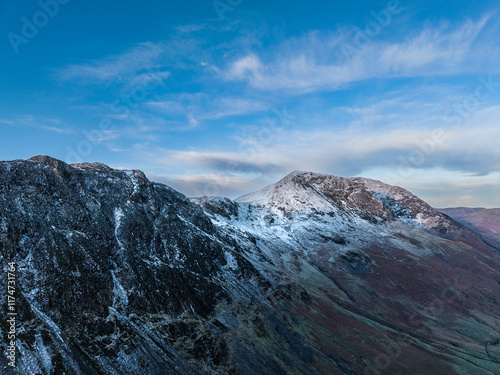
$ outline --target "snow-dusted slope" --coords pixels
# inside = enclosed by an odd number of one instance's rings
[[[282,214],[289,214],[295,212],[318,211],[332,211],[336,209],[336,204],[315,189],[308,181],[301,172],[295,171],[276,183],[268,186],[256,192],[238,198],[235,202],[250,202],[257,206],[264,206],[269,207]]]
[[[403,220],[413,225],[420,226],[429,230],[436,230],[442,233],[455,227],[447,218],[424,201],[401,187],[389,185],[377,180],[362,178],[354,178],[350,180],[365,189],[382,202],[384,206],[392,213],[395,218]]]
[[[434,343],[447,342],[448,338],[462,336],[462,329],[469,324],[464,322],[460,328],[453,322],[462,320],[461,313],[451,312],[470,303],[462,300],[455,304],[456,296],[444,301],[442,296],[435,296],[434,291],[448,292],[460,288],[457,276],[467,285],[473,285],[472,277],[478,277],[482,271],[490,288],[498,289],[496,279],[500,274],[491,268],[498,269],[498,254],[474,233],[446,217],[406,190],[374,180],[361,178],[345,178],[314,173],[295,171],[275,184],[232,201],[226,198],[214,197],[193,198],[193,202],[200,205],[216,226],[229,237],[235,239],[262,275],[276,275],[292,284],[299,279],[336,295],[343,305],[352,303],[364,311],[374,312],[381,317],[383,326],[388,320],[404,332],[410,332],[425,341],[407,319],[415,319],[416,311],[426,311],[430,302],[443,304],[446,315],[426,314],[425,332],[436,341],[426,341],[431,351],[441,352]],[[474,354],[451,349],[453,357],[466,360],[449,368],[441,368],[432,358],[421,362],[416,353],[411,354],[397,342],[386,343],[407,353],[394,358],[382,351],[374,356],[392,358],[389,368],[368,367],[359,373],[421,373],[452,374],[470,371],[486,374],[495,374],[495,364],[489,363],[484,369],[478,360],[482,355],[483,348],[477,345]],[[482,344],[492,352],[495,334],[491,328],[497,324],[490,320]],[[330,321],[336,322],[336,313],[324,311],[315,303],[313,310]],[[483,271],[468,270],[469,264],[485,264]],[[334,283],[335,287],[327,287],[317,270]],[[483,303],[482,296],[470,290],[470,295]],[[351,336],[358,328],[351,327],[345,331]],[[332,323],[338,333],[342,323]],[[491,306],[493,310],[500,308],[497,300]],[[348,339],[349,345],[358,346]]]
[[[267,248],[278,248],[283,245],[292,247],[303,254],[314,258],[319,250],[329,249],[331,261],[353,249],[359,253],[361,248],[374,244],[383,248],[398,248],[418,256],[442,253],[442,249],[432,244],[443,239],[459,240],[479,248],[489,248],[477,235],[456,224],[405,189],[385,184],[379,181],[361,178],[345,178],[315,173],[294,171],[275,184],[266,187],[256,192],[242,196],[234,201],[224,198],[196,198],[192,200],[201,206],[212,218],[213,223],[235,235],[259,237],[267,243]]]
[[[381,222],[399,220],[417,228],[423,229],[435,234],[454,236],[463,229],[422,200],[403,188],[386,184],[380,181],[364,178],[346,178],[309,172],[301,172],[295,171],[276,183],[254,193],[244,195],[234,201],[241,203],[250,203],[256,207],[265,207],[274,213],[285,215],[294,215],[315,212],[327,213],[332,216],[360,218],[375,224]]]

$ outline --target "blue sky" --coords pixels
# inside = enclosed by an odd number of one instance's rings
[[[188,195],[225,195],[233,198],[272,183],[295,169],[345,176],[371,177],[406,188],[435,205],[500,207],[500,89],[499,6],[497,1],[316,1],[266,1],[232,0],[171,2],[167,1],[128,1],[114,2],[66,0],[19,1],[5,0],[0,3],[0,121],[0,160],[24,159],[43,153],[68,162],[100,161],[113,167],[144,170],[152,180],[166,183]]]

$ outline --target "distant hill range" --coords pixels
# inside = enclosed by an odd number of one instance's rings
[[[500,208],[484,209],[486,208],[471,208],[460,207],[456,208],[452,208],[438,209],[440,212],[445,214],[459,222],[467,226],[477,232],[496,241],[500,241]]]

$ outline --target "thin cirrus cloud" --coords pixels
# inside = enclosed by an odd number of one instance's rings
[[[56,71],[56,78],[65,81],[75,81],[87,84],[111,83],[115,82],[122,83],[133,79],[141,81],[141,75],[151,76],[158,75],[154,78],[165,78],[165,75],[170,76],[171,70],[180,69],[195,69],[200,67],[200,61],[209,59],[210,53],[206,47],[207,42],[205,37],[201,36],[206,26],[200,25],[189,25],[185,27],[178,27],[165,39],[157,41],[148,41],[134,45],[121,53],[81,63],[68,65]]]
[[[198,41],[175,35],[166,41],[158,42],[147,42],[141,43],[120,54],[113,55],[79,64],[72,64],[57,70],[55,75],[58,80],[65,81],[73,81],[86,84],[119,83],[126,83],[130,85],[138,82],[143,85],[145,81],[151,80],[162,81],[171,75],[170,70],[180,66],[184,68],[182,60],[187,57],[194,51],[199,49]]]
[[[8,119],[0,119],[0,123],[14,127],[25,127],[39,129],[55,133],[64,134],[70,134],[74,132],[74,129],[70,127],[61,127],[62,121],[58,119],[54,118],[43,118],[31,115],[23,115]]]
[[[479,61],[491,52],[486,41],[479,38],[489,21],[490,17],[484,17],[475,22],[469,20],[454,30],[448,25],[425,28],[417,34],[403,41],[391,42],[380,40],[373,40],[347,59],[341,51],[344,41],[337,35],[328,35],[318,39],[318,32],[310,33],[302,38],[288,41],[267,56],[261,56],[257,53],[251,52],[231,63],[220,75],[227,81],[242,81],[257,89],[268,90],[291,90],[296,93],[304,93],[322,90],[337,90],[351,83],[374,78],[385,78],[426,75],[431,74],[450,74],[471,70],[471,61]],[[493,32],[496,26],[491,26],[489,33]],[[474,42],[474,54],[470,52]],[[484,45],[479,49],[477,43]]]
[[[127,77],[135,76],[139,72],[155,67],[160,59],[165,53],[164,45],[147,42],[135,47],[128,52],[103,59],[92,61],[88,63],[70,65],[60,69],[57,73],[58,78],[62,80],[72,80],[83,81],[96,84],[105,82],[120,81]]]
[[[214,97],[207,94],[199,93],[195,94],[170,95],[144,104],[150,109],[160,114],[169,115],[186,115],[190,119],[190,123],[197,123],[203,120],[208,120],[219,119],[232,116],[238,116],[252,114],[267,111],[271,108],[271,103],[256,99],[233,96],[222,96]]]

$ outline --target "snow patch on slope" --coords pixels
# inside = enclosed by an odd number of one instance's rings
[[[125,308],[128,304],[128,297],[127,293],[125,289],[116,275],[114,271],[111,271],[114,288],[113,286],[113,306],[116,310],[119,307]]]
[[[122,208],[115,208],[114,212],[115,222],[115,228],[114,235],[115,233],[115,238],[119,246],[122,253],[126,250],[120,238],[120,229],[122,218],[125,216],[123,212]]]

